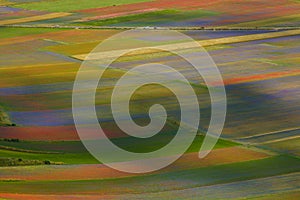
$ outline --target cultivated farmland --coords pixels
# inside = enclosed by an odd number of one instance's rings
[[[76,1],[72,0],[30,1],[0,0],[0,198],[9,199],[207,199],[298,199],[300,189],[300,140],[299,136],[300,108],[300,59],[299,1],[285,0],[206,1],[198,0],[126,0]],[[151,123],[151,106],[159,104],[165,108],[167,116],[165,124],[157,134],[148,138],[134,137],[118,126],[111,105],[111,100],[115,86],[125,74],[133,78],[142,77],[146,80],[155,77],[146,73],[155,71],[147,63],[170,66],[187,79],[187,83],[179,82],[173,70],[160,71],[159,75],[164,75],[169,85],[180,88],[184,84],[189,84],[197,97],[201,116],[198,128],[185,121],[181,121],[181,109],[177,97],[171,89],[153,82],[138,88],[130,98],[130,116],[137,125],[146,126]],[[221,84],[217,81],[211,89],[188,61],[168,51],[176,51],[193,60],[202,59],[197,53],[202,52],[192,42],[178,41],[170,36],[162,35],[158,38],[154,36],[119,39],[105,49],[95,49],[99,44],[114,35],[136,27],[143,31],[161,31],[173,29],[192,38],[207,51],[220,71],[226,89],[227,103],[226,121],[220,138],[207,157],[199,159],[199,152],[212,115],[210,89],[218,90]],[[120,148],[138,154],[156,151],[172,141],[182,124],[187,136],[195,129],[197,134],[181,158],[163,169],[149,173],[135,174],[118,171],[103,164],[92,155],[83,144],[85,140],[102,142],[107,138]],[[93,108],[96,113],[96,122],[100,124],[105,135],[99,136],[91,121],[92,117],[85,102],[81,102],[80,112],[85,118],[81,125],[84,131],[84,139],[77,133],[72,109],[74,81],[84,60],[89,64],[100,58],[104,60],[126,51],[130,51],[116,60],[105,71],[102,65],[88,68],[91,74],[103,71],[103,77],[96,88]],[[165,159],[175,156],[180,144],[157,159]],[[83,97],[88,94],[91,81],[87,79],[80,93]],[[190,104],[188,91],[180,90],[179,94]],[[144,66],[145,71],[131,73],[134,66]],[[157,48],[145,49],[135,49],[139,44]],[[124,92],[130,89],[130,84],[121,86]],[[126,108],[118,108],[117,113],[121,113]],[[204,71],[210,71],[209,67],[203,66]],[[111,163],[124,161],[111,159]]]

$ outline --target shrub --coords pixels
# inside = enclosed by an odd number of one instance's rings
[[[16,138],[8,139],[10,138],[4,138],[3,141],[8,142],[19,142],[20,140]]]
[[[45,159],[44,164],[49,165],[51,164],[51,162],[47,160],[46,161]]]

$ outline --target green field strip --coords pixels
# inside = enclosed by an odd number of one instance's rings
[[[143,196],[154,200],[167,199],[170,197],[176,197],[176,199],[213,199],[211,200],[220,199],[234,199],[238,200],[251,199],[276,200],[276,199],[280,200],[284,197],[286,199],[297,199],[300,195],[299,185],[300,177],[300,173],[292,173],[288,174],[263,178],[255,179],[243,181],[239,181],[231,183],[219,184],[208,186],[169,191],[150,193],[136,194],[112,195],[111,198],[122,199],[143,199]]]
[[[59,29],[51,28],[17,28],[9,27],[11,28],[5,27],[0,27],[0,31],[3,33],[0,35],[0,39],[5,39],[17,37],[24,36],[33,36],[37,34],[42,34],[46,33],[55,32],[59,31]]]
[[[30,153],[45,154],[57,154],[60,152],[52,151],[54,152],[47,151],[43,151],[31,150],[18,148],[6,146],[0,145],[0,149],[11,151],[20,152]]]
[[[12,142],[1,140],[0,141],[0,146],[8,148],[5,150],[11,150],[15,149],[17,150],[21,149],[27,151],[31,151],[28,153],[48,153],[46,152],[53,153],[86,153],[86,149],[85,148],[80,141],[24,141]],[[11,148],[13,149],[8,149]]]
[[[15,168],[11,169],[10,167],[1,167],[2,177],[0,177],[1,180],[39,180],[86,180],[92,180],[96,179],[95,177],[100,180],[116,178],[129,177],[136,176],[136,174],[129,174],[120,172],[116,173],[117,171],[111,169],[104,165],[87,164],[83,165],[79,164],[80,165],[60,165],[59,167],[51,165],[47,166],[30,166]],[[180,171],[184,170],[204,168],[210,166],[223,165],[225,164],[243,162],[253,160],[257,160],[267,158],[272,156],[267,153],[254,150],[248,148],[238,147],[227,147],[229,148],[216,149],[211,152],[207,157],[199,160],[198,152],[184,154],[181,158],[174,163],[162,170],[151,173],[152,174],[162,174],[168,172]],[[48,171],[51,175],[46,177],[42,175],[44,171]],[[83,173],[77,174],[81,171],[85,171],[88,173]],[[60,174],[64,172],[64,175]]]
[[[86,22],[79,23],[78,25],[104,26],[109,26],[113,25],[120,26],[154,26],[161,23],[169,23],[173,21],[179,21],[188,20],[206,17],[215,16],[219,14],[219,13],[211,11],[205,10],[191,10],[187,11],[179,10],[172,9],[174,10],[168,9],[170,10],[162,10],[144,13],[127,15],[128,16],[123,16],[106,19],[90,21]]]
[[[49,160],[55,162],[61,162],[65,164],[92,164],[99,163],[93,156],[89,154],[80,141],[73,141],[65,142],[67,141],[57,142],[41,142],[43,141],[35,142],[24,141],[14,142],[10,142],[0,141],[0,145],[5,148],[0,149],[0,157],[7,158],[18,158],[36,160],[42,160],[40,161]],[[112,141],[122,148],[127,149],[134,152],[147,152],[160,147],[164,145],[169,142],[169,140],[173,138],[173,131],[168,133],[164,133],[164,135],[160,135],[158,140],[154,139],[148,140],[144,142],[130,138],[124,138],[112,139]],[[199,135],[195,139],[192,144],[187,151],[187,153],[194,152],[198,152],[203,141],[204,137]],[[239,144],[233,142],[222,140],[220,139],[214,148],[217,149],[236,146]],[[61,149],[64,148],[64,150],[54,150],[57,149]],[[55,153],[51,154],[49,153],[55,151]]]
[[[238,181],[261,178],[290,173],[299,171],[300,160],[296,158],[284,156],[276,156],[269,158],[253,161],[208,167],[204,168],[195,169],[159,174],[108,180],[66,181],[38,181],[0,182],[0,192],[15,192],[29,194],[66,194],[70,193],[75,194],[111,194],[142,193],[159,192],[184,189],[226,183],[230,183]]]
[[[38,10],[42,11],[59,12],[63,12],[70,11],[87,9],[92,8],[97,8],[110,6],[117,5],[129,4],[141,2],[146,2],[151,0],[95,0],[91,1],[79,0],[57,0],[55,1],[41,1],[25,3],[20,3],[12,5],[13,7],[26,9],[29,10]]]
[[[260,195],[262,196],[255,195],[256,191],[257,185],[254,181],[258,180],[254,180],[251,182],[243,182],[240,184],[244,184],[247,186],[232,186],[228,184],[199,188],[195,188],[183,190],[166,192],[156,193],[150,193],[138,195],[136,194],[114,195],[105,195],[101,196],[97,195],[74,195],[70,194],[58,195],[27,194],[20,194],[6,193],[0,194],[0,196],[11,199],[23,198],[30,199],[50,199],[48,198],[57,199],[100,199],[98,198],[104,199],[135,200],[139,200],[147,198],[154,200],[169,199],[175,197],[179,200],[184,199],[193,200],[197,200],[201,197],[210,200],[223,199],[223,200],[227,197],[231,199],[240,200],[250,199],[253,200],[282,200],[282,196],[286,199],[300,199],[300,189],[296,190],[280,189],[278,193],[274,193],[272,185],[269,185],[263,193],[269,192],[273,194]],[[283,188],[286,183],[284,179],[294,179],[291,177],[278,176],[271,179],[282,179],[276,185],[282,186]],[[262,188],[266,188],[264,184],[272,183],[271,180],[259,179],[263,184],[259,184]],[[222,191],[218,190],[218,193],[213,189],[223,189]],[[236,190],[242,188],[237,194]],[[292,176],[295,174],[290,174],[286,176]],[[247,183],[253,187],[248,187]]]
[[[99,162],[87,152],[85,153],[71,153],[51,154],[36,153],[20,152],[8,150],[1,150],[0,148],[0,157],[3,158],[15,158],[19,159],[20,158],[26,160],[36,160],[43,161],[48,160],[52,162],[59,162],[65,164],[98,164]]]
[[[4,166],[7,167],[11,167],[28,166],[46,165],[60,165],[64,163],[58,162],[54,162],[47,160],[42,161],[40,160],[32,160],[17,158],[4,158],[0,157],[0,167]]]

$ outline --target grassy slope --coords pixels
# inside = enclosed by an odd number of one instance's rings
[[[145,2],[150,0],[95,0],[91,1],[81,0],[55,0],[47,1],[43,1],[34,2],[28,3],[22,3],[13,5],[14,7],[26,9],[31,10],[37,10],[55,12],[62,12],[78,10],[93,8],[97,8],[116,5],[128,4],[140,2]]]
[[[97,193],[108,194],[133,193],[154,192],[180,189],[231,182],[271,176],[298,171],[300,164],[300,160],[292,157],[278,156],[255,161],[251,161],[203,168],[180,171],[161,174],[125,178],[121,179],[101,180],[77,181],[39,181],[17,182],[0,182],[0,192],[36,193],[52,194],[67,193]]]

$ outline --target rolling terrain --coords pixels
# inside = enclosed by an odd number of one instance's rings
[[[9,199],[173,199],[279,199],[284,196],[288,199],[298,199],[300,195],[300,101],[300,41],[299,19],[300,1],[241,1],[235,0],[217,1],[126,0],[118,1],[111,0],[83,2],[70,0],[32,1],[11,1],[5,0],[0,2],[0,198]],[[199,132],[192,144],[181,158],[166,168],[155,172],[144,174],[133,174],[122,172],[106,167],[89,153],[80,140],[75,128],[72,112],[72,91],[76,75],[86,55],[102,41],[115,34],[122,32],[121,27],[141,27],[145,29],[156,27],[179,28],[181,33],[188,35],[204,47],[218,67],[223,78],[227,95],[227,117],[221,137],[210,154],[203,159],[198,159],[198,153],[210,120],[211,110],[209,94],[203,79],[197,77],[185,60],[167,52],[155,51],[133,53],[116,60],[104,74],[103,87],[98,87],[95,98],[95,108],[107,137],[124,149],[134,152],[150,152],[160,148],[172,140],[177,131],[180,120],[180,109],[173,93],[166,88],[153,84],[141,87],[131,98],[130,114],[137,124],[144,125],[149,123],[148,110],[152,104],[162,103],[171,116],[159,134],[151,139],[142,141],[129,136],[117,127],[109,107],[111,92],[117,80],[134,66],[149,63],[158,63],[173,67],[188,79],[198,97],[201,113]],[[187,44],[177,46],[170,45],[171,50],[178,47],[186,55],[193,58],[195,49]],[[94,130],[86,126],[86,138],[95,139]],[[106,55],[114,54],[114,46],[111,51],[102,53]],[[172,72],[167,73],[172,78]]]

